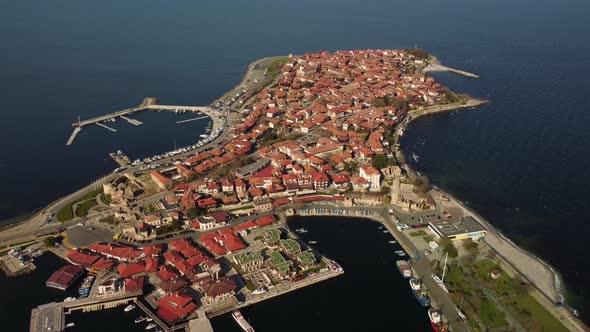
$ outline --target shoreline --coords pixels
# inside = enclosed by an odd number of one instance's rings
[[[489,221],[459,199],[448,192],[432,184],[434,191],[449,198],[449,203],[454,203],[466,213],[471,215],[487,229],[487,233],[482,242],[499,257],[503,265],[534,287],[539,296],[535,297],[540,304],[548,310],[552,311],[556,317],[565,316],[571,324],[570,328],[574,327],[580,331],[590,331],[586,324],[573,314],[567,307],[564,291],[563,280],[557,269],[539,257],[521,247],[495,228]],[[423,116],[452,111],[475,106],[465,106],[455,109],[446,109],[420,113],[405,121],[403,127],[404,132],[411,122]],[[415,170],[406,162],[402,167],[415,178],[420,173]],[[490,101],[485,100],[473,99],[481,105]],[[546,282],[548,274],[550,278],[550,283]],[[512,249],[512,253],[506,253]],[[400,145],[399,150],[403,151]],[[515,257],[521,255],[525,257]],[[534,265],[530,265],[531,261]]]
[[[551,292],[555,292],[556,297],[565,300],[561,291],[562,285],[561,278],[556,270],[543,260],[520,247],[494,228],[492,224],[447,192],[433,186],[436,191],[447,196],[464,210],[473,216],[487,228],[488,232],[496,235],[513,249],[542,265],[544,270],[552,275],[553,284]],[[44,214],[65,204],[71,199],[91,188],[94,183],[90,183],[86,186],[78,189],[71,193],[57,199],[45,206],[33,211],[31,215],[13,223],[0,226],[0,234],[19,231],[28,226],[33,227],[37,225],[28,225],[38,222],[43,223],[38,227],[39,231],[44,227],[43,220]],[[424,116],[445,112],[450,112],[466,108],[474,108],[490,101],[470,97],[464,102],[433,106],[409,111],[407,116],[395,130],[405,130],[411,122]],[[509,263],[510,268],[530,282],[543,296],[553,304],[553,308],[557,308],[555,305],[556,301],[531,279],[527,279],[530,274],[523,272],[524,267],[511,261],[514,257],[505,257],[491,244],[484,239],[484,243],[493,250],[499,253],[501,257]],[[256,64],[275,57],[266,57],[250,63],[241,81],[234,87],[211,103],[211,106],[230,95],[240,88]],[[412,169],[409,164],[405,163],[401,166],[410,174],[414,175],[418,173]],[[111,181],[121,175],[114,173],[108,173],[105,180]],[[585,327],[580,320],[563,308],[575,321]],[[463,75],[456,70],[448,67],[441,66],[447,70]],[[215,126],[214,114],[207,114],[213,121]],[[226,123],[225,133],[231,127]],[[55,226],[54,222],[46,226]],[[424,72],[433,71],[425,68]],[[69,222],[77,221],[76,217]],[[399,136],[396,141],[399,145]],[[398,146],[397,151],[402,151]],[[439,65],[436,59],[435,65]],[[580,327],[581,331],[586,329]],[[58,223],[65,226],[65,223]],[[464,72],[468,74],[475,75],[470,73]],[[214,140],[211,144],[215,144]]]

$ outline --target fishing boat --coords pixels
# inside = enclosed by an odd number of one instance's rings
[[[243,331],[248,332],[254,332],[254,330],[253,328],[243,316],[240,311],[235,311],[231,314],[234,319],[242,329]]]
[[[417,299],[421,306],[426,307],[430,306],[430,298],[428,297],[428,293],[426,289],[421,289],[419,290],[412,290],[415,297]]]
[[[409,281],[410,286],[412,290],[417,291],[421,289],[421,284],[420,280],[415,278],[411,278]]]
[[[440,311],[432,308],[431,307],[428,311],[428,316],[430,320],[431,324],[431,326],[435,332],[446,332],[448,331],[448,327],[446,323],[445,323],[441,314]]]
[[[403,260],[397,260],[396,263],[398,269],[404,278],[410,278],[412,277],[412,273],[411,266],[407,261]]]

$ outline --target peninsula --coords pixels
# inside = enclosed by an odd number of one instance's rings
[[[18,257],[32,270],[28,257],[48,243],[48,249],[92,275],[81,287],[79,299],[41,306],[32,312],[30,331],[63,330],[70,310],[95,310],[121,304],[140,307],[161,330],[211,331],[207,319],[345,273],[346,267],[321,254],[297,235],[306,229],[289,230],[286,220],[291,215],[327,215],[363,217],[377,221],[400,245],[398,266],[404,275],[414,277],[413,289],[423,305],[426,297],[431,308],[423,314],[436,331],[468,331],[477,329],[583,331],[585,326],[563,304],[557,274],[545,263],[516,246],[473,211],[447,193],[435,187],[408,166],[398,140],[410,122],[422,116],[481,105],[486,101],[453,92],[424,73],[435,70],[449,70],[472,78],[479,76],[439,65],[437,59],[418,49],[400,50],[364,50],[310,53],[298,56],[265,58],[250,65],[243,80],[233,89],[207,107],[158,105],[153,98],[140,106],[75,124],[70,144],[81,127],[145,110],[189,111],[203,113],[212,118],[211,128],[193,145],[132,162],[121,153],[114,156],[121,164],[117,171],[49,205],[27,221],[0,232],[4,252],[3,267],[13,273],[19,273]],[[61,269],[47,284],[67,288],[78,276]]]

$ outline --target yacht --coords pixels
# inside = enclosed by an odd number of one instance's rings
[[[147,317],[139,317],[133,322],[137,323],[144,322],[142,321],[146,320]]]
[[[156,326],[156,324],[155,323],[151,323],[145,327],[145,330],[149,330],[155,328]]]
[[[67,324],[66,324],[65,328],[66,326],[66,328],[75,327],[75,323],[71,322]]]
[[[411,278],[409,282],[410,285],[412,289],[413,290],[417,291],[420,290],[421,286],[421,282],[417,279],[415,278]]]
[[[254,331],[253,327],[249,324],[243,316],[240,311],[235,311],[231,314],[234,319],[242,329],[243,331],[248,332],[254,332]]]
[[[135,305],[131,304],[129,305],[124,308],[124,312],[128,312],[134,309],[135,309]]]

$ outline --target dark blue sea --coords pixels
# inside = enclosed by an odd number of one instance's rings
[[[0,220],[22,216],[116,168],[107,153],[120,148],[134,159],[173,148],[174,139],[179,146],[195,142],[207,121],[175,124],[185,117],[158,112],[136,115],[145,125],[137,127],[117,121],[117,134],[95,126],[84,129],[70,148],[64,145],[78,116],[82,119],[136,105],[146,96],[157,96],[162,103],[206,105],[237,83],[250,62],[263,56],[306,53],[321,50],[421,47],[440,58],[445,64],[478,73],[482,79],[474,80],[448,74],[436,74],[436,79],[458,91],[489,99],[491,104],[472,110],[436,116],[415,122],[403,137],[402,149],[420,156],[413,166],[430,177],[431,181],[468,202],[513,240],[550,262],[564,277],[569,303],[578,308],[586,321],[590,321],[590,286],[584,281],[590,270],[584,259],[590,232],[590,219],[584,203],[590,188],[590,142],[588,94],[590,90],[590,46],[588,42],[590,2],[582,0],[465,1],[335,0],[172,1],[146,0],[85,2],[75,1],[0,1],[0,185]],[[397,307],[406,304],[391,298],[387,304]],[[344,293],[359,285],[342,285]],[[263,303],[251,310],[266,310]]]

